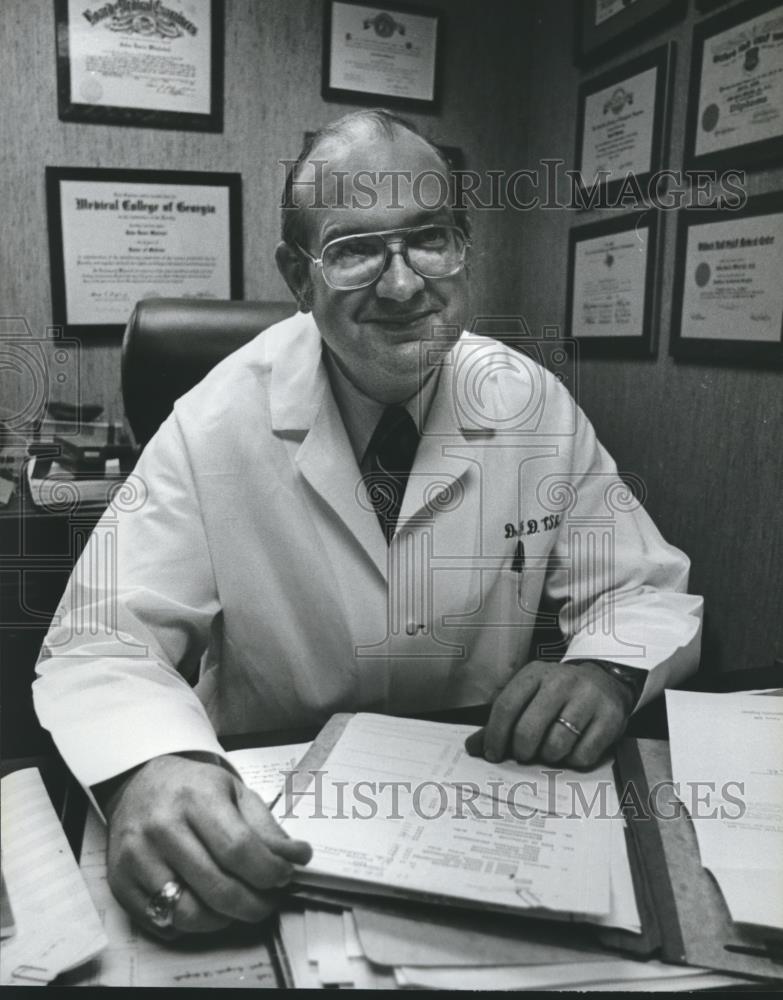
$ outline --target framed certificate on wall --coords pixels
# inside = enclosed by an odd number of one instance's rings
[[[566,329],[568,335],[578,340],[581,353],[585,356],[596,355],[634,357],[653,357],[655,348],[654,339],[657,311],[657,254],[659,221],[657,212],[650,210],[573,228],[569,235]]]
[[[576,61],[578,65],[587,66],[626,50],[635,43],[649,39],[654,32],[660,30],[685,15],[686,0],[577,0],[577,18]]]
[[[168,0],[152,3],[148,0],[97,3],[92,0],[55,0],[59,119],[66,121],[221,132],[223,127],[224,0]]]
[[[783,365],[783,191],[750,198],[742,210],[682,209],[679,218],[673,302],[671,354],[680,359],[707,362],[729,362],[749,364]]]
[[[398,4],[382,7],[350,0],[326,0],[324,10],[322,77],[322,97],[327,100],[396,105],[421,110],[433,110],[439,103],[439,53],[441,42],[441,14],[435,10]]]
[[[579,89],[576,148],[576,162],[581,185],[607,184],[610,189],[616,191],[623,180],[630,175],[642,182],[661,166],[665,153],[665,130],[673,57],[673,43],[669,43],[584,84]]]
[[[73,336],[94,333],[121,333],[138,299],[161,297],[243,298],[241,199],[241,178],[239,174],[199,172],[46,167],[46,180],[52,292],[53,322],[66,328]]]
[[[730,168],[755,166],[775,158],[780,161],[783,144],[783,4],[778,0],[750,0],[697,25],[694,30],[685,145],[686,167]]]

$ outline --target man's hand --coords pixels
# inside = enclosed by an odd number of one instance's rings
[[[277,907],[277,890],[289,883],[293,864],[307,864],[313,852],[306,842],[293,840],[280,828],[261,799],[217,763],[205,763],[175,755],[153,758],[130,775],[105,804],[109,827],[108,866],[110,886],[118,900],[144,927],[164,938],[177,936],[177,932],[205,932],[220,929],[235,920],[254,922],[265,918]],[[173,878],[185,887],[175,909],[173,930],[161,931],[152,926],[144,911],[151,897]]]
[[[545,763],[580,768],[593,767],[623,732],[634,703],[633,691],[594,663],[586,662],[575,664],[531,661],[514,676],[494,701],[486,726],[469,737],[465,744],[468,753],[495,762],[511,757],[520,762],[539,760]],[[558,719],[566,720],[578,733],[571,729]]]

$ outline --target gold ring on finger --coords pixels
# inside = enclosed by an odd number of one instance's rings
[[[583,731],[576,726],[568,720],[562,717],[558,717],[556,721],[578,737],[582,735]]]

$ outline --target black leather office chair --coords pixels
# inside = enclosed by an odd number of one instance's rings
[[[230,301],[226,300],[161,298],[138,301],[128,322],[123,339],[121,367],[123,396],[126,415],[138,444],[144,446],[172,410],[174,402],[204,377],[215,364],[273,324],[295,313],[295,302]]]

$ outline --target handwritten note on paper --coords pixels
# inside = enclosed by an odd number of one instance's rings
[[[284,772],[292,770],[312,745],[307,743],[258,748],[251,748],[233,751],[227,755],[232,764],[236,768],[246,785],[254,791],[269,805],[283,789],[285,780]]]
[[[44,985],[60,974],[88,961],[108,943],[100,921],[37,769],[32,768],[15,772],[3,778],[1,784],[3,869],[16,923],[16,935],[2,941],[0,948],[0,982],[4,985]]]
[[[468,805],[459,789],[464,738],[472,728],[362,714],[352,717],[324,765],[325,773],[289,817],[278,811],[282,824],[291,835],[309,840],[315,850],[313,860],[300,876],[308,884],[334,884],[334,880],[353,880],[403,893],[417,892],[515,909],[546,908],[560,913],[609,914],[611,839],[607,823],[584,816],[558,816],[537,812],[524,815],[484,799],[484,808]]]

